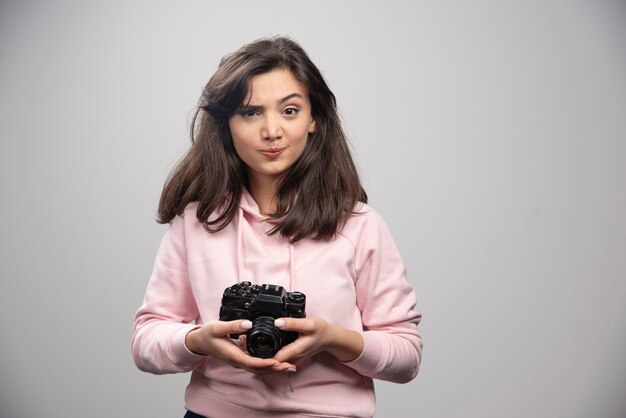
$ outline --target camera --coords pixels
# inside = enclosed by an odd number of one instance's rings
[[[299,334],[291,331],[282,331],[274,326],[274,319],[281,317],[305,318],[305,295],[300,292],[287,292],[282,286],[271,284],[253,285],[248,281],[243,281],[225,289],[221,303],[219,319],[223,321],[229,321],[241,319],[251,320],[253,324],[251,329],[247,331],[246,346],[248,353],[252,356],[260,358],[271,358],[285,345],[295,341]],[[231,334],[230,338],[237,339],[240,334]]]

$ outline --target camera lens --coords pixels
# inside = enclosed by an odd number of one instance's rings
[[[281,331],[274,326],[274,317],[262,316],[253,320],[253,325],[247,336],[247,349],[250,355],[259,358],[271,358],[281,347]]]

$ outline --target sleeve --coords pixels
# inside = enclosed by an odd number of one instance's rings
[[[188,350],[185,344],[185,338],[188,332],[198,326],[190,323],[198,317],[198,311],[191,287],[188,271],[184,218],[177,216],[169,227],[159,247],[153,271],[146,290],[144,301],[135,316],[134,329],[131,345],[131,351],[135,364],[140,370],[157,374],[188,372],[198,366],[206,358]]]
[[[400,383],[405,383],[416,377],[420,366],[422,350],[422,339],[417,327],[422,315],[415,310],[416,298],[414,290],[406,277],[405,267],[396,245],[385,223],[377,213],[372,212],[368,214],[356,247],[355,265],[357,278],[356,283],[357,304],[361,312],[363,325],[364,350],[358,358],[345,364],[362,374],[369,377]]]

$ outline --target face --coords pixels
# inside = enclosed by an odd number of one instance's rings
[[[254,76],[251,80],[250,88],[242,109],[229,119],[229,127],[236,152],[246,165],[251,188],[260,185],[275,184],[282,174],[295,163],[303,153],[309,134],[314,132],[316,126],[311,113],[311,105],[306,86],[297,80],[288,69],[280,69]]]

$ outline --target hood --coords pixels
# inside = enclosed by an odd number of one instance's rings
[[[281,222],[281,218],[271,218],[261,213],[258,205],[248,190],[244,188],[242,194],[237,219],[237,257],[238,281],[248,280],[245,271],[246,255],[251,251],[256,254],[258,252],[254,247],[258,248],[260,240],[263,241],[270,230]],[[288,292],[294,291],[295,275],[295,251],[294,244],[277,233],[271,237],[277,237],[269,247],[279,246],[288,249],[288,261],[286,266],[289,272],[289,279],[288,283],[281,283]],[[267,280],[262,281],[277,284]],[[271,252],[271,247],[266,249]]]
[[[266,222],[276,224],[280,222],[282,218],[271,218],[267,216],[262,214],[258,205],[250,193],[247,188],[243,188],[242,195],[240,205],[240,209],[246,213],[253,217],[259,222]]]

